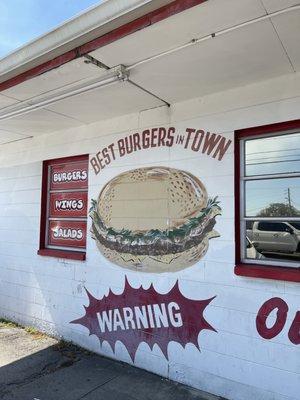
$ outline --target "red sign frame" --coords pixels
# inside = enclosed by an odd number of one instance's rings
[[[88,195],[86,191],[80,191],[76,192],[58,192],[50,193],[49,204],[49,217],[62,218],[76,217],[77,218],[86,218],[87,214]]]
[[[50,190],[58,190],[81,189],[87,189],[88,185],[88,165],[86,161],[76,161],[72,162],[58,164],[54,164],[50,166]]]
[[[87,221],[62,220],[50,220],[48,226],[48,244],[54,246],[64,247],[81,248],[86,248],[86,241]]]

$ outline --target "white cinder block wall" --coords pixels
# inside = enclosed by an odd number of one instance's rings
[[[89,198],[95,198],[105,183],[121,172],[145,166],[162,165],[183,169],[197,175],[206,186],[210,196],[218,195],[223,209],[222,216],[218,217],[216,229],[222,236],[211,240],[208,253],[196,265],[178,272],[155,274],[128,271],[110,263],[100,253],[88,234],[86,262],[80,262],[38,256],[42,160],[87,153],[93,155],[104,146],[128,134],[149,127],[173,125],[179,130],[192,127],[218,133],[232,139],[235,129],[285,121],[299,118],[300,100],[300,75],[295,74],[184,102],[168,108],[164,107],[143,112],[2,146],[0,158],[0,316],[42,329],[52,334],[61,336],[93,351],[131,363],[130,358],[124,346],[118,341],[114,355],[108,344],[99,345],[99,340],[94,336],[89,336],[85,327],[68,323],[84,314],[83,305],[88,303],[84,287],[99,299],[111,289],[117,294],[123,291],[125,274],[133,287],[148,287],[152,282],[159,293],[166,293],[178,279],[182,294],[192,299],[205,299],[216,296],[205,311],[205,318],[218,332],[202,331],[199,336],[200,352],[190,343],[184,349],[177,343],[169,343],[169,361],[155,345],[152,352],[146,343],[140,344],[135,360],[135,365],[198,388],[235,400],[299,400],[300,386],[300,346],[291,343],[288,338],[288,330],[297,310],[300,310],[300,284],[278,281],[237,277],[234,273],[234,158],[232,145],[221,163],[210,157],[176,147],[170,148],[156,148],[134,153],[112,163],[97,176],[91,170],[89,180]],[[281,297],[289,306],[288,320],[282,332],[272,340],[264,340],[256,331],[255,319],[260,306],[271,297]]]

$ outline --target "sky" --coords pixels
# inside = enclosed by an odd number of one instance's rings
[[[287,173],[292,173],[300,170],[300,149],[299,145],[300,139],[300,133],[293,133],[275,137],[252,139],[247,140],[245,148],[246,158],[246,175],[263,175]],[[289,199],[293,206],[300,210],[300,177],[295,178],[283,179],[273,177],[273,179],[266,179],[250,181],[246,183],[246,207],[248,216],[254,216],[272,203],[283,203],[287,204]]]
[[[100,2],[100,0],[0,0],[0,57],[4,56],[30,41],[54,28],[61,23],[90,7]]]

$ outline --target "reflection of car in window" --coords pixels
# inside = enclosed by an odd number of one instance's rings
[[[300,230],[297,229],[295,225],[299,228],[300,223],[281,222],[265,221],[254,221],[252,229],[247,229],[247,234],[249,238],[253,243],[255,247],[258,251],[273,252],[294,253],[299,251],[300,235]]]
[[[246,237],[246,257],[252,259],[260,259],[264,258],[264,256],[256,250],[256,249],[252,243],[249,239],[250,238]]]
[[[300,222],[289,222],[290,225],[298,231],[300,232]]]

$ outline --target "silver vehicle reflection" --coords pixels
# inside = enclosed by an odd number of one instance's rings
[[[247,225],[247,235],[250,240],[258,251],[266,255],[270,254],[272,256],[276,255],[277,257],[290,256],[294,259],[300,259],[300,223],[291,221],[278,222],[268,221],[254,221],[251,226]]]
[[[256,250],[256,249],[253,244],[249,239],[250,238],[246,237],[246,258],[255,259],[260,259],[264,258],[264,256]]]
[[[290,222],[282,222],[260,221],[255,221],[253,224],[252,229],[247,229],[247,237],[251,240],[258,251],[278,252],[289,253],[294,253],[299,250],[300,236],[300,231],[295,228]]]

